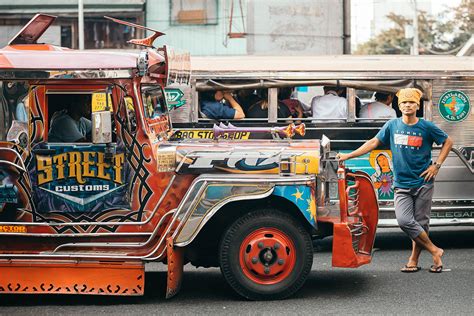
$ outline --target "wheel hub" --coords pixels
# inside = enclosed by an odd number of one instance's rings
[[[273,228],[264,228],[253,231],[243,241],[240,248],[240,261],[241,267],[245,275],[255,282],[262,284],[275,284],[285,279],[292,271],[296,261],[295,250],[294,244],[288,235],[277,229]]]

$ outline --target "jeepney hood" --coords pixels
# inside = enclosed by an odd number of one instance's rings
[[[206,173],[231,173],[254,174],[319,174],[320,150],[320,142],[316,140],[308,141],[288,140],[272,140],[218,141],[188,140],[184,142],[168,142],[158,147],[158,168],[165,168],[174,160],[176,172],[197,174]],[[173,155],[176,159],[170,159]]]

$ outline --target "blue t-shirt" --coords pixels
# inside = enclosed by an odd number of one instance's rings
[[[448,136],[446,133],[431,122],[420,119],[415,125],[408,125],[402,122],[402,118],[388,120],[376,136],[383,144],[389,145],[392,152],[394,171],[394,186],[401,188],[413,188],[422,186],[424,183],[424,178],[419,175],[428,168],[431,163],[431,152],[433,143],[440,145],[445,142]]]
[[[208,118],[215,119],[234,119],[236,110],[232,108],[221,102],[215,101],[202,101],[201,104],[201,112],[205,114]]]

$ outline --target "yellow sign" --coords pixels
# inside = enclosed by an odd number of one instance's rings
[[[0,233],[27,233],[27,231],[26,226],[8,225],[0,225]]]
[[[107,105],[106,98],[106,94],[108,97],[108,103],[111,113],[113,110],[112,103],[112,99],[110,94],[102,93],[93,93],[92,96],[92,112],[105,111]]]
[[[134,110],[133,99],[130,97],[128,96],[124,98],[126,106],[126,107],[128,110],[133,111]]]
[[[204,130],[178,130],[173,134],[173,138],[182,139],[196,138],[205,139],[213,139],[214,135],[212,130],[210,129]],[[251,133],[246,131],[230,133],[225,133],[220,137],[223,139],[246,140],[249,139]]]

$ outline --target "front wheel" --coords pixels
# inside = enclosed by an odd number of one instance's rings
[[[225,233],[220,243],[219,252],[220,266],[225,279],[236,292],[247,299],[256,300],[264,300],[283,299],[295,293],[304,283],[311,269],[313,258],[313,251],[311,239],[308,233],[297,220],[286,214],[273,209],[263,209],[245,215],[234,222]]]

